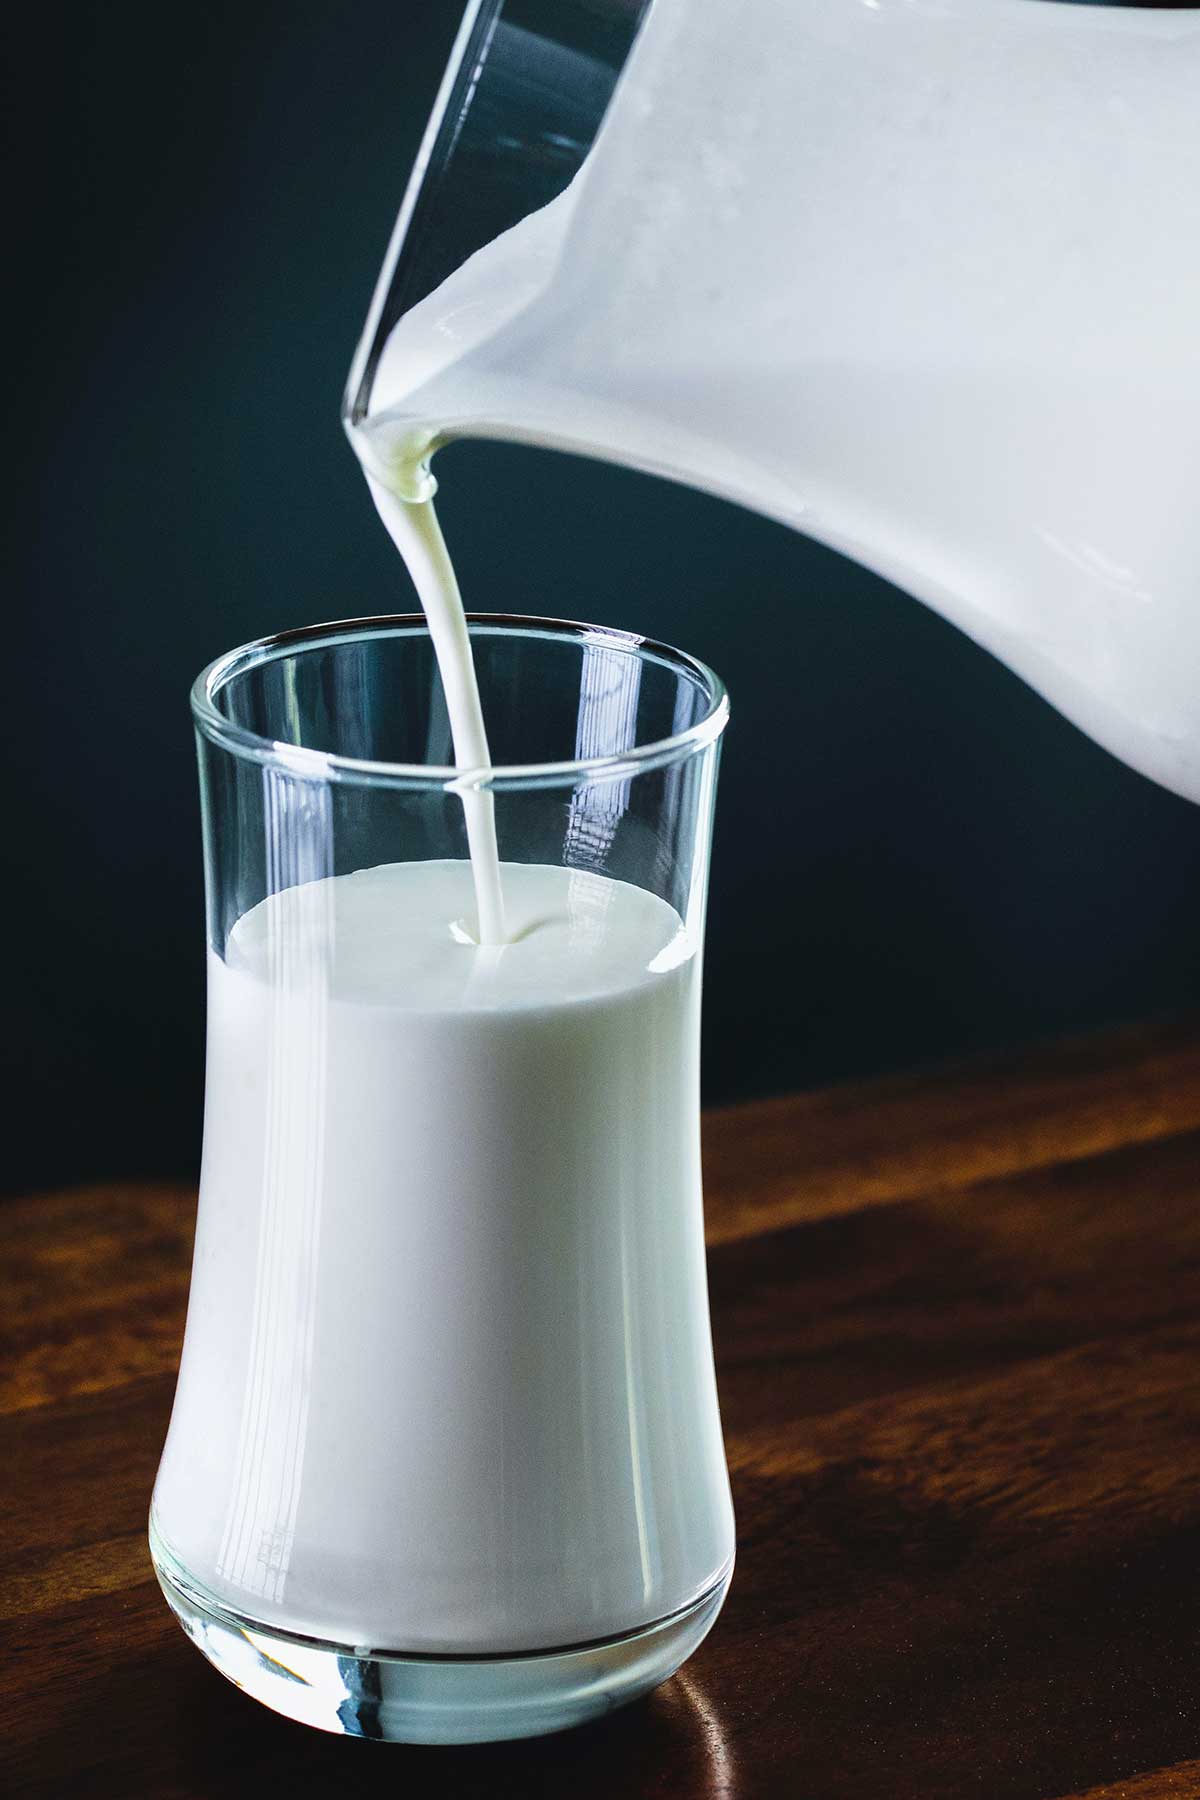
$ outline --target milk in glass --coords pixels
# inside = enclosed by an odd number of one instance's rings
[[[497,951],[473,945],[474,884],[464,861],[385,866],[288,888],[245,914],[209,968],[209,1054],[202,1189],[185,1350],[155,1501],[156,1526],[175,1558],[229,1609],[313,1638],[415,1652],[517,1651],[606,1639],[672,1613],[713,1587],[732,1557],[732,1522],[716,1406],[706,1301],[698,1133],[699,949],[670,905],[647,891],[587,870],[502,864],[510,942]]]

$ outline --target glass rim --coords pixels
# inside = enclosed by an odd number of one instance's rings
[[[465,767],[366,760],[268,738],[230,720],[217,708],[217,695],[238,676],[265,663],[281,660],[296,650],[386,636],[430,637],[426,616],[421,612],[371,615],[299,627],[248,642],[215,658],[195,678],[189,696],[196,730],[211,744],[245,760],[312,780],[457,793],[590,784],[620,780],[681,762],[719,739],[729,719],[729,698],[722,679],[700,659],[644,635],[578,621],[522,615],[472,612],[465,615],[471,635],[561,639],[624,651],[684,673],[701,687],[707,702],[703,716],[683,731],[614,754],[538,763]]]

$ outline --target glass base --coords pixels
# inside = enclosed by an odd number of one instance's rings
[[[222,1674],[274,1711],[326,1731],[383,1741],[426,1744],[468,1744],[541,1735],[579,1724],[641,1697],[672,1675],[700,1644],[718,1615],[731,1579],[732,1562],[712,1587],[685,1609],[617,1638],[556,1650],[474,1657],[406,1654],[337,1644],[294,1634],[234,1612],[215,1599],[178,1564],[151,1527],[151,1553],[161,1588],[188,1636]]]

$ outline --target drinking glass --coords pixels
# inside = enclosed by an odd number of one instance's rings
[[[703,1242],[699,1156],[699,982],[715,775],[727,714],[725,690],[693,659],[637,636],[569,622],[473,616],[469,626],[495,767],[454,768],[431,639],[422,617],[372,617],[281,634],[217,660],[192,690],[202,794],[210,997],[202,1178],[185,1347],[151,1513],[151,1548],[160,1583],[182,1626],[218,1670],[283,1714],[334,1732],[414,1742],[465,1742],[549,1732],[629,1700],[667,1678],[703,1639],[722,1604],[732,1570],[733,1522],[714,1383]],[[498,948],[476,943],[465,813],[492,806],[514,940]],[[395,896],[448,896],[438,916],[414,922]],[[536,963],[552,929],[565,947],[568,992],[555,989],[561,966]],[[550,967],[533,990],[511,988],[511,970]],[[412,933],[432,929],[429,968]]]

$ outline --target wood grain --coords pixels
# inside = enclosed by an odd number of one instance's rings
[[[3,1325],[3,1752],[6,1788],[19,1796],[245,1796],[305,1782],[337,1795],[592,1795],[872,1800],[1197,1800],[1200,1778],[1200,1023],[1119,1033],[968,1068],[724,1110],[705,1121],[713,1320],[739,1529],[739,1563],[727,1610],[698,1656],[650,1700],[598,1725],[538,1743],[454,1751],[390,1749],[322,1736],[277,1719],[224,1684],[185,1641],[156,1592],[144,1546],[145,1510],[168,1414],[184,1311],[193,1196],[181,1187],[110,1184],[0,1206]]]
[[[1200,1790],[1200,1762],[1191,1761],[1168,1770],[1161,1770],[1147,1776],[1100,1789],[1093,1789],[1088,1794],[1069,1797],[1069,1800],[1191,1800]]]

